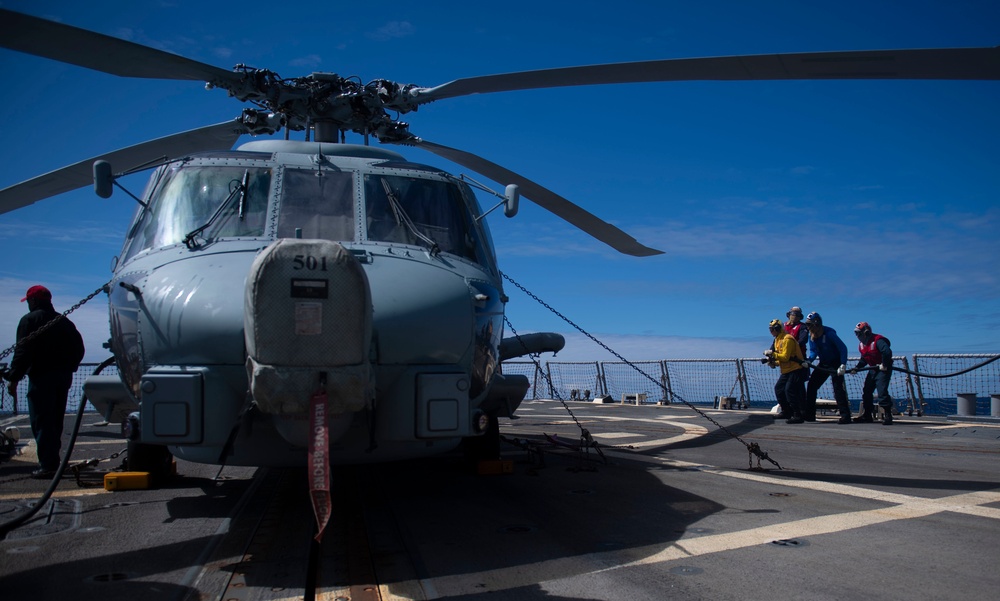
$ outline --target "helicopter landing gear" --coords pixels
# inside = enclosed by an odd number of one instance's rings
[[[488,415],[489,423],[482,436],[464,438],[462,445],[463,455],[466,463],[475,469],[478,474],[495,474],[512,472],[512,462],[508,460],[503,460],[500,455],[500,434],[498,417],[494,415]]]
[[[463,454],[466,459],[472,462],[483,460],[495,460],[500,458],[500,437],[498,417],[494,415],[488,415],[488,425],[481,436],[468,437],[463,439]]]
[[[149,472],[152,486],[161,486],[171,478],[175,473],[173,457],[167,447],[163,445],[145,444],[130,440],[127,444],[127,454],[125,465],[126,471],[143,472]]]

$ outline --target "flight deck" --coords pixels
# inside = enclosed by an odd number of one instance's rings
[[[86,413],[68,470],[40,511],[0,542],[0,579],[5,599],[343,599],[757,599],[775,596],[809,599],[993,599],[1000,580],[994,568],[1000,558],[1000,426],[935,417],[898,417],[894,424],[838,424],[835,416],[796,426],[775,421],[765,412],[703,409],[709,420],[687,407],[544,401],[525,401],[514,420],[501,421],[503,469],[477,469],[458,453],[426,460],[336,468],[332,478],[333,515],[320,544],[312,541],[315,530],[304,468],[219,467],[178,461],[176,477],[156,489],[105,491],[101,474],[119,468],[124,445],[114,425],[100,425],[99,415]],[[26,511],[51,484],[28,477],[35,462],[26,417],[10,416],[0,421],[22,427],[19,454],[0,465],[0,520],[7,522]],[[753,443],[774,463],[747,451]],[[67,437],[76,416],[67,416]]]

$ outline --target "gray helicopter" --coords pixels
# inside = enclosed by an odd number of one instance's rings
[[[243,465],[302,465],[319,445],[333,463],[362,463],[422,457],[452,451],[464,442],[474,455],[490,458],[499,448],[499,418],[512,418],[530,386],[526,376],[503,374],[504,360],[561,349],[565,341],[555,332],[504,337],[506,294],[485,215],[497,207],[513,218],[521,195],[624,254],[641,257],[660,253],[539,184],[476,155],[418,138],[398,117],[431,102],[473,94],[544,88],[654,81],[825,79],[1000,79],[1000,48],[973,48],[863,51],[676,59],[573,67],[463,78],[430,88],[378,79],[366,84],[328,72],[289,79],[267,70],[239,65],[229,71],[123,40],[7,10],[0,10],[0,47],[121,76],[199,81],[251,105],[237,119],[165,137],[89,159],[0,191],[0,213],[91,184],[105,198],[134,164],[152,170],[109,283],[110,347],[120,376],[91,376],[84,389],[106,417],[123,419],[132,469],[161,466],[168,452],[189,461]],[[502,193],[430,166],[412,163],[398,152],[366,144],[372,138],[383,144],[420,147],[506,186]],[[241,135],[270,136],[283,130],[286,138],[255,140],[230,150]],[[480,207],[475,190],[498,197],[492,209]],[[365,137],[365,145],[344,144],[347,131]],[[305,140],[288,140],[288,131],[304,132]]]

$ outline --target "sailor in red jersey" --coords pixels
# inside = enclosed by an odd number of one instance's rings
[[[878,391],[878,404],[883,410],[883,425],[891,425],[893,420],[892,414],[893,402],[888,390],[892,372],[892,354],[889,340],[884,336],[873,333],[870,325],[866,322],[859,322],[854,331],[859,340],[859,351],[862,357],[851,373],[855,373],[863,367],[876,367],[867,372],[862,394],[862,413],[853,421],[863,423],[874,423],[873,392]]]
[[[804,356],[806,352],[809,339],[809,333],[808,328],[803,322],[803,313],[801,307],[794,306],[785,314],[788,319],[784,324],[784,331],[795,339]]]

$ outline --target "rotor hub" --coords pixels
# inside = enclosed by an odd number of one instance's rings
[[[275,125],[299,131],[316,126],[319,141],[335,141],[337,132],[349,131],[363,135],[371,135],[385,143],[397,143],[409,141],[415,137],[409,131],[408,124],[391,117],[386,109],[404,113],[417,109],[412,92],[417,86],[380,79],[365,85],[354,79],[341,77],[335,73],[316,72],[304,77],[284,79],[273,71],[253,68],[239,63],[233,69],[240,77],[229,79],[216,79],[207,86],[225,88],[230,96],[256,105],[265,111],[244,111],[243,121],[255,134],[260,122],[266,127],[259,133],[273,133],[265,129]],[[263,118],[266,113],[274,117]]]

